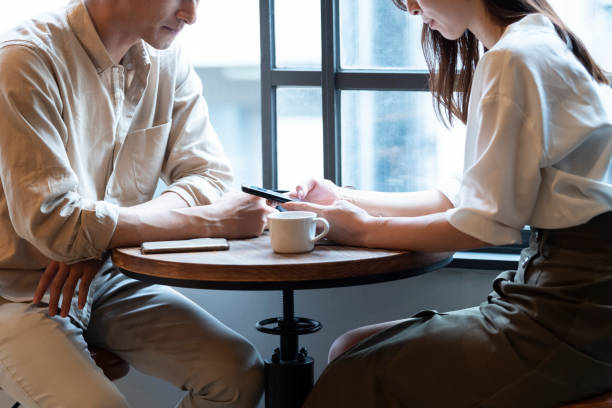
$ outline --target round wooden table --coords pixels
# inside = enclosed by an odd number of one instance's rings
[[[316,247],[313,252],[301,254],[276,254],[271,249],[268,233],[254,239],[230,240],[230,249],[225,251],[142,254],[139,248],[120,248],[112,250],[112,261],[125,274],[136,279],[153,283],[192,288],[241,290],[283,290],[283,316],[265,319],[258,322],[256,328],[262,332],[280,335],[280,347],[276,349],[271,359],[265,362],[266,408],[299,408],[312,388],[314,380],[314,362],[304,348],[299,349],[297,336],[318,331],[321,326],[319,322],[294,315],[294,290],[348,286],[396,280],[418,275],[444,267],[452,260],[452,253],[423,253],[339,246],[324,242]]]

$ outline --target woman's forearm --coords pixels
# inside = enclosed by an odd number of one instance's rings
[[[413,192],[392,193],[355,190],[340,188],[340,196],[344,199],[362,208],[370,214],[374,216],[385,217],[414,217],[436,213],[443,212],[453,207],[452,203],[443,194],[436,190]]]
[[[363,229],[367,231],[363,236],[363,246],[378,248],[399,249],[425,252],[438,251],[453,251],[473,249],[490,245],[458,230],[447,221],[444,212],[416,217],[373,217],[367,222],[372,224]]]

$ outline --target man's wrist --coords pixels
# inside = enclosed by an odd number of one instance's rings
[[[195,237],[209,237],[214,235],[214,223],[207,207],[208,206],[200,206],[196,207],[192,207],[170,210],[176,220],[176,225],[184,230],[187,236],[194,238]]]

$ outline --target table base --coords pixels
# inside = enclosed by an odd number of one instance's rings
[[[306,349],[302,348],[298,350],[298,336],[318,331],[321,327],[320,321],[294,316],[294,293],[292,289],[282,289],[283,317],[270,318],[257,322],[256,327],[259,331],[280,336],[280,347],[275,349],[271,359],[265,361],[265,408],[300,408],[307,397],[314,384],[314,360],[308,356]]]
[[[300,350],[300,355],[296,361],[280,361],[280,351],[277,349],[271,360],[265,360],[265,408],[297,408],[301,407],[313,386],[314,380],[314,362],[312,358],[305,355],[305,349]]]

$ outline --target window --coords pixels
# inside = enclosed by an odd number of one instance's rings
[[[431,99],[426,89],[427,73],[420,45],[421,21],[395,8],[390,0],[316,0],[302,1],[297,8],[294,0],[260,0],[262,51],[262,75],[263,177],[265,186],[275,188],[290,188],[305,177],[323,175],[341,184],[384,191],[411,191],[434,187],[448,177],[461,172],[464,128],[460,123],[450,130],[440,125],[433,112]],[[605,68],[612,69],[612,56],[606,43],[612,36],[612,0],[586,0],[579,3],[569,0],[551,0],[552,5],[564,20],[585,42],[598,62]]]
[[[427,77],[419,43],[421,23],[397,9],[390,2],[338,0],[308,1],[296,8],[292,0],[262,0],[260,4],[262,39],[262,106],[264,185],[274,188],[291,188],[305,177],[322,175],[342,184],[383,191],[407,191],[431,188],[461,168],[462,157],[453,153],[462,148],[462,125],[449,130],[438,125],[429,94],[425,92]],[[312,50],[318,42],[318,54]]]
[[[435,116],[430,95],[427,91],[427,74],[420,44],[421,21],[397,9],[390,0],[317,0],[301,1],[297,7],[294,0],[260,0],[262,104],[263,183],[266,187],[289,189],[306,177],[323,175],[339,184],[380,191],[412,191],[434,188],[447,178],[461,173],[465,128],[459,123],[449,130],[441,125]],[[612,38],[612,0],[550,0],[553,6],[564,20],[588,46],[598,63],[608,70],[612,69],[612,56],[606,43]],[[319,52],[314,52],[319,41]]]

